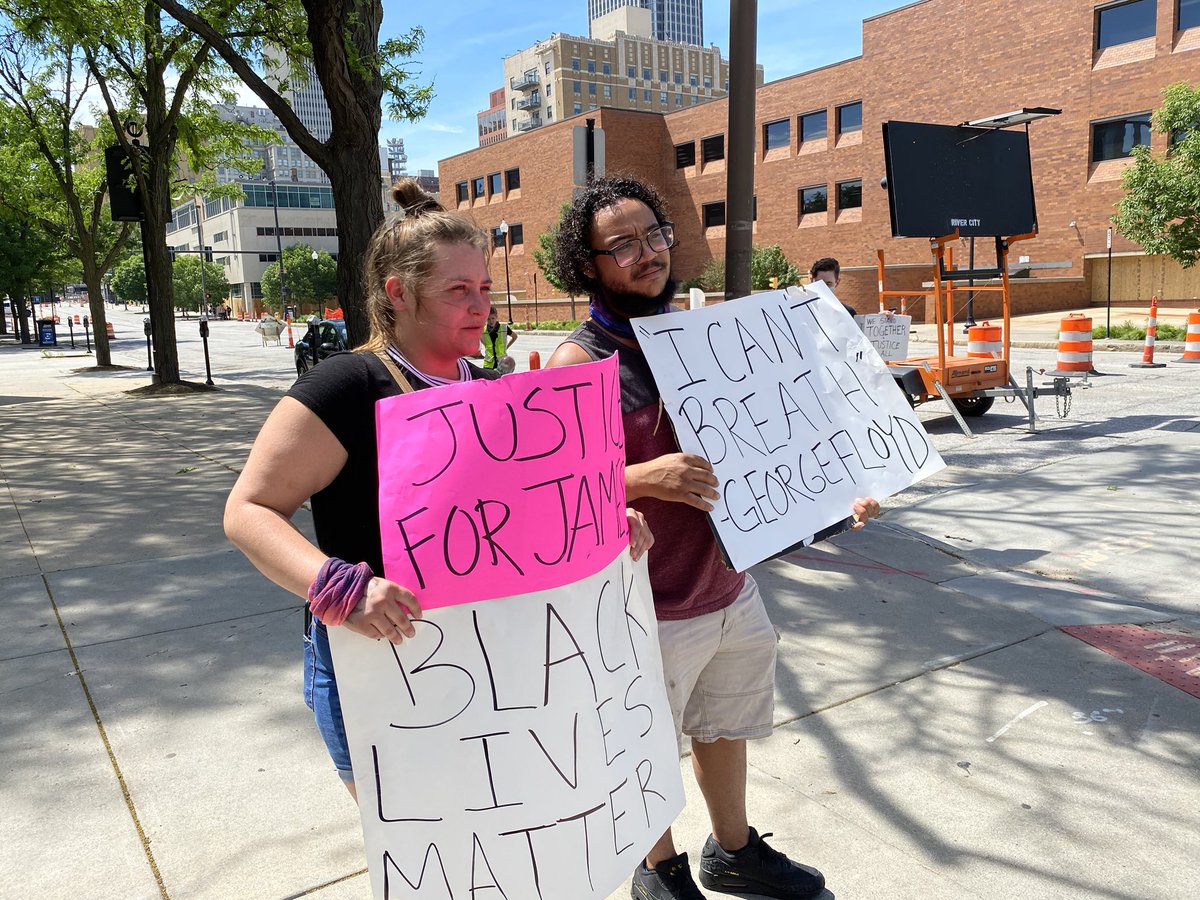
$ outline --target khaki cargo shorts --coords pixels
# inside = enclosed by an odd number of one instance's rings
[[[658,635],[663,661],[664,677],[677,735],[684,735],[708,744],[719,739],[754,739],[771,735],[773,724],[776,648],[779,637],[767,614],[754,579],[747,574],[743,588],[733,605],[692,619],[658,621]]]

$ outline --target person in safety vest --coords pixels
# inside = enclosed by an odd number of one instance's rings
[[[503,374],[508,374],[515,370],[515,360],[508,354],[508,350],[519,337],[511,325],[500,322],[497,311],[494,306],[490,308],[486,327],[481,337],[481,343],[483,351],[483,368],[496,370]]]

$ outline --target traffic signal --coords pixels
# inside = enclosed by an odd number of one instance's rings
[[[213,262],[213,249],[211,245],[207,245],[203,247],[204,255],[204,260],[208,262]]]
[[[114,221],[136,222],[143,219],[141,196],[136,189],[129,186],[129,178],[132,173],[131,163],[125,149],[119,144],[105,148],[106,180],[110,198],[111,216]]]
[[[174,246],[168,245],[167,249],[168,249],[170,259],[173,264],[176,260],[176,249]]]

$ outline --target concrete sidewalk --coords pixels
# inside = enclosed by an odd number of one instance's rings
[[[1183,367],[1171,428],[1113,437],[1086,454],[1087,468],[1050,463],[1031,477],[983,480],[954,468],[932,490],[896,502],[878,525],[756,569],[781,637],[775,736],[751,747],[750,805],[754,822],[786,853],[821,867],[838,898],[1188,898],[1200,879],[1194,836],[1200,799],[1200,701],[1058,630],[1076,622],[1159,622],[1167,629],[1200,629],[1200,596],[1187,566],[1200,542],[1195,481],[1200,432],[1195,367]],[[302,698],[300,601],[267,583],[222,537],[221,508],[255,433],[292,375],[230,374],[220,392],[186,397],[135,398],[123,392],[146,382],[145,371],[71,372],[87,359],[51,358],[0,343],[0,624],[0,750],[4,758],[0,895],[17,898],[362,898],[369,897],[356,810],[337,781]],[[688,773],[689,804],[676,829],[681,847],[696,857],[706,832],[702,802]]]

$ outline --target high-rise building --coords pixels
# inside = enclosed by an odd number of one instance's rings
[[[479,146],[486,146],[504,140],[507,136],[507,110],[505,96],[505,89],[502,87],[489,93],[489,108],[478,113],[477,119]]]
[[[658,40],[703,46],[703,0],[588,0],[589,37],[604,39],[604,35],[596,33],[594,24],[596,20],[621,7],[629,6],[649,10],[651,17],[651,35]]]
[[[717,47],[692,46],[653,37],[650,9],[624,4],[594,20],[592,38],[558,34],[504,59],[507,135],[511,136],[602,107],[668,113],[727,95],[730,68]],[[763,83],[763,69],[757,68],[756,82]]]

